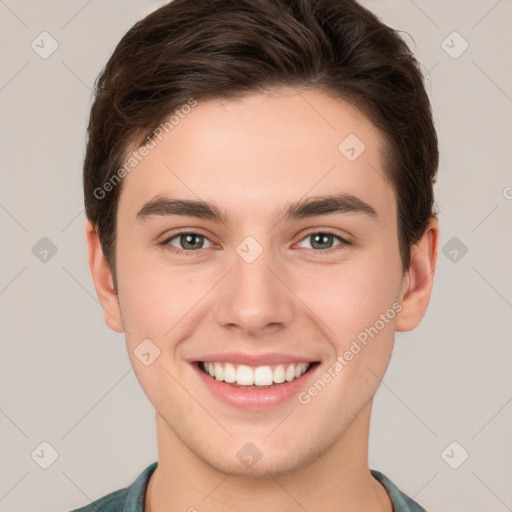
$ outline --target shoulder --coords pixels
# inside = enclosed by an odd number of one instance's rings
[[[157,466],[158,462],[154,462],[143,471],[132,484],[125,488],[112,492],[85,506],[69,512],[143,512],[145,494],[148,482],[151,475]]]
[[[403,493],[394,483],[381,472],[374,470],[370,470],[372,476],[382,484],[386,490],[393,504],[393,512],[428,512],[416,502]]]
[[[113,492],[83,507],[76,509],[70,512],[122,512],[125,504],[129,489],[125,488]]]

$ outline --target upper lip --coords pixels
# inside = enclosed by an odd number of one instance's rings
[[[275,365],[281,363],[310,363],[318,361],[311,358],[288,354],[278,353],[252,354],[240,352],[221,352],[223,353],[212,354],[201,356],[193,359],[191,362],[221,362],[230,363],[236,365],[258,366],[271,365]]]

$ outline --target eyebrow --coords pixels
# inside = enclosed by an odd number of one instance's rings
[[[298,220],[324,215],[349,213],[363,214],[373,218],[378,218],[377,211],[369,204],[348,192],[335,195],[310,197],[287,205],[281,210],[281,215],[284,220]],[[230,221],[228,213],[210,202],[198,200],[175,199],[163,197],[158,197],[146,202],[136,215],[137,221],[142,221],[151,216],[190,216],[226,224]]]

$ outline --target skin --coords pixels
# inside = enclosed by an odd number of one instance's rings
[[[309,511],[392,511],[391,503],[383,487],[369,473],[367,452],[372,401],[392,354],[395,331],[413,330],[423,318],[430,298],[437,256],[439,229],[434,218],[418,244],[412,247],[411,267],[404,273],[398,246],[396,198],[391,184],[384,178],[381,137],[375,127],[349,104],[317,90],[296,91],[284,88],[271,94],[253,94],[239,101],[201,101],[125,178],[118,208],[116,263],[118,295],[114,293],[112,276],[93,226],[86,223],[90,270],[108,327],[125,335],[129,356],[138,380],[156,412],[159,463],[150,480],[145,502],[145,511],[188,510],[191,506],[200,511],[294,511],[301,507]],[[188,361],[201,355],[230,351],[253,353],[277,352],[299,354],[319,363],[318,377],[346,351],[357,335],[398,302],[403,309],[305,406],[294,399],[267,411],[242,411],[221,402],[207,391]],[[372,206],[378,212],[376,218],[362,213],[339,213],[288,222],[280,217],[284,205],[308,197],[326,195],[336,192],[351,193]],[[135,213],[157,196],[211,201],[231,214],[227,223],[182,216],[152,216],[137,222]],[[195,255],[174,254],[160,243],[181,230],[190,230],[206,237],[193,243],[200,248]],[[367,147],[352,163],[337,148],[348,134],[356,134]],[[160,348],[160,356],[149,366],[142,365],[133,352],[146,337]],[[235,250],[248,235],[257,240],[264,252],[250,265]],[[236,452],[251,441],[263,455],[252,468],[241,463]],[[344,245],[335,237],[328,240],[334,250],[328,255],[308,234],[328,232],[351,241]],[[167,244],[185,250],[179,236]]]

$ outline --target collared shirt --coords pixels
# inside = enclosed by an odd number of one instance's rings
[[[143,512],[144,508],[145,495],[148,482],[151,475],[158,465],[158,460],[145,469],[130,486],[116,491],[101,498],[84,507],[71,511],[73,512]],[[393,512],[426,512],[426,510],[399,490],[385,475],[375,470],[370,470],[373,477],[379,481],[384,486],[390,498],[393,505]]]

